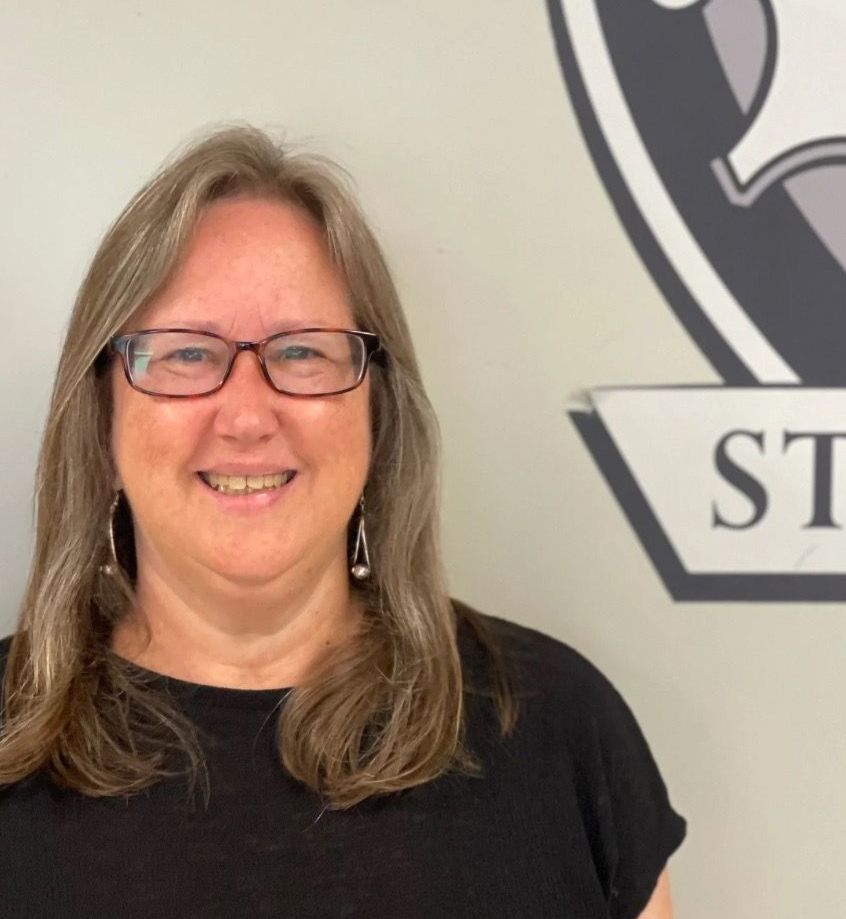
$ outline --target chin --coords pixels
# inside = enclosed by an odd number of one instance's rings
[[[240,564],[215,564],[210,566],[219,576],[241,587],[259,587],[272,582],[283,575],[287,569],[276,560],[274,564],[263,565],[259,564],[248,565]]]

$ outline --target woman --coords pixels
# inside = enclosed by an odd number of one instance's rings
[[[382,917],[605,917],[665,919],[671,915],[665,863],[686,832],[630,711],[607,681],[572,649],[532,630],[476,612],[447,596],[438,549],[436,431],[401,308],[379,248],[338,172],[320,158],[289,154],[256,129],[218,131],[173,160],[132,200],[102,241],[79,294],[61,357],[38,470],[36,552],[17,631],[0,645],[5,668],[0,764],[0,904],[13,916]]]

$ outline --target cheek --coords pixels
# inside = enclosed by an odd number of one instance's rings
[[[319,473],[322,465],[337,476],[350,481],[346,487],[354,490],[362,487],[367,475],[372,447],[368,404],[365,400],[357,399],[349,404],[332,405],[331,410],[314,417],[301,419],[298,441],[305,461]]]
[[[198,430],[199,419],[188,423],[184,411],[178,416],[172,407],[156,403],[148,397],[130,390],[126,392],[118,390],[114,395],[111,435],[111,448],[117,476],[117,486],[132,491],[137,483],[173,474],[174,467],[189,447],[191,439],[186,432]]]

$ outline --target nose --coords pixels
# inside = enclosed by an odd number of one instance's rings
[[[280,430],[279,412],[285,397],[275,391],[268,383],[262,373],[257,355],[250,352],[239,352],[236,356],[230,375],[222,389],[212,396],[218,403],[218,410],[215,417],[214,428],[218,435],[231,441],[239,441],[245,444],[267,440]]]

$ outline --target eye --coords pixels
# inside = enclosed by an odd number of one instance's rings
[[[273,355],[272,359],[276,361],[284,361],[288,360],[299,361],[322,356],[315,349],[302,345],[290,345],[279,348]]]
[[[304,359],[313,356],[317,356],[317,352],[313,349],[306,346],[298,345],[293,345],[284,349],[283,353],[285,358],[297,360]]]
[[[187,347],[174,350],[167,355],[165,359],[181,363],[197,363],[201,362],[209,357],[209,352],[205,349],[198,347]]]

